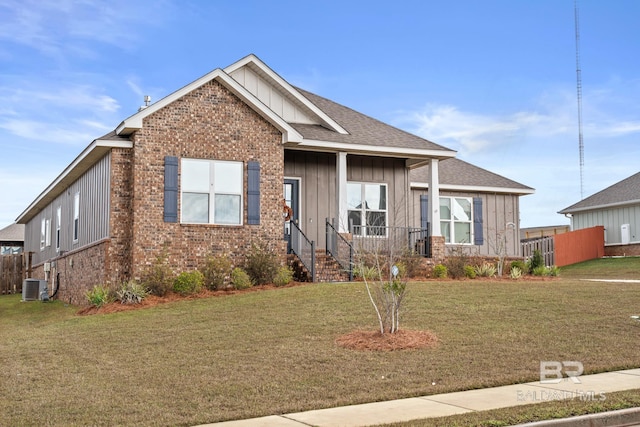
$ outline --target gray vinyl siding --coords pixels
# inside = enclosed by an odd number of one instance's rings
[[[54,258],[58,255],[56,248],[57,207],[61,207],[60,251],[68,252],[101,240],[109,236],[109,218],[110,162],[110,155],[108,154],[100,160],[64,191],[50,204],[27,223],[25,229],[25,251],[33,251],[32,264],[36,265]],[[42,251],[40,247],[41,223],[43,218],[51,221],[50,238],[51,244]],[[79,225],[78,241],[73,241],[74,211],[74,198],[76,193],[80,194]]]
[[[315,241],[318,248],[323,248],[325,244],[325,219],[335,217],[336,205],[336,155],[327,153],[320,153],[285,150],[284,176],[288,178],[300,178],[300,200],[299,225],[301,229],[309,239]]]
[[[469,249],[472,253],[487,256],[496,256],[496,244],[498,232],[504,232],[507,238],[507,256],[520,256],[519,233],[519,196],[510,194],[463,192],[456,192],[441,190],[440,195],[444,197],[480,197],[482,201],[484,242],[482,246],[468,245],[458,245]],[[411,214],[411,224],[416,227],[420,227],[420,195],[429,193],[424,189],[413,189],[412,193]],[[514,228],[507,227],[508,222],[515,224]],[[447,244],[447,247],[459,246]]]
[[[573,230],[577,230],[592,227],[600,225],[605,227],[605,244],[610,245],[621,244],[621,226],[624,224],[630,224],[630,238],[631,242],[636,242],[640,241],[639,226],[640,228],[640,205],[629,206],[606,209],[602,209],[584,212],[574,213],[572,219]]]
[[[331,153],[323,153],[287,150],[285,154],[284,176],[288,178],[299,178],[301,187],[299,222],[299,226],[308,238],[315,241],[318,249],[325,248],[325,218],[331,219],[336,217],[337,204],[336,195],[336,155]],[[382,183],[387,184],[388,194],[387,206],[389,218],[389,224],[395,226],[406,225],[408,220],[408,207],[406,201],[408,197],[408,172],[403,159],[395,159],[347,155],[347,181]]]

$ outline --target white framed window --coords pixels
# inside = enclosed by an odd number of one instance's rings
[[[56,226],[55,239],[56,251],[59,252],[60,250],[61,227],[61,217],[62,219],[61,211],[61,207],[59,206],[56,211]]]
[[[44,217],[41,221],[41,228],[40,245],[40,249],[43,250],[44,250],[46,243],[46,220]]]
[[[51,219],[46,219],[45,222],[45,247],[50,247],[51,245]]]
[[[353,234],[365,236],[387,236],[388,217],[387,202],[387,184],[347,182],[347,204],[349,224]]]
[[[228,225],[242,225],[243,190],[243,163],[234,161],[222,161],[198,159],[182,159],[181,164],[181,223],[198,223]]]
[[[473,244],[473,237],[472,198],[460,197],[440,197],[440,220],[441,234],[445,239],[445,243],[458,244]]]
[[[73,215],[73,240],[74,242],[78,241],[79,235],[79,226],[80,204],[80,193],[78,192],[74,194]]]

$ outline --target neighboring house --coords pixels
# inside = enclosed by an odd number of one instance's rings
[[[564,225],[554,225],[534,227],[521,228],[520,233],[520,240],[536,239],[553,236],[571,231],[571,228],[569,224]]]
[[[33,275],[59,284],[59,298],[82,304],[85,291],[96,283],[115,284],[141,276],[162,255],[176,272],[198,268],[210,253],[228,254],[236,264],[241,263],[252,241],[261,238],[284,257],[288,247],[300,254],[302,236],[314,242],[318,251],[337,239],[325,219],[335,224],[337,234],[353,239],[385,239],[396,229],[419,228],[422,242],[427,242],[435,259],[444,256],[449,227],[456,237],[450,242],[490,253],[486,242],[493,232],[512,223],[516,237],[518,233],[518,196],[534,190],[453,158],[456,152],[391,126],[289,84],[252,54],[224,69],[215,70],[122,121],[113,132],[93,141],[20,215],[17,222],[26,225],[25,250],[33,253]],[[282,199],[293,209],[292,221],[284,223]],[[440,189],[451,205],[452,216],[442,208]],[[410,176],[411,170],[419,170],[419,181]],[[475,198],[475,212],[468,206]]]
[[[605,234],[605,255],[609,256],[620,255],[640,255],[640,172],[639,172],[558,212],[571,218],[571,230],[578,230],[598,226],[604,226]]]
[[[0,230],[0,255],[9,255],[22,253],[24,248],[25,225],[21,224],[16,224],[14,223]]]

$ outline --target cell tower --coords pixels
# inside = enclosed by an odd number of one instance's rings
[[[577,87],[578,118],[579,146],[580,185],[580,191],[581,201],[584,197],[584,183],[583,179],[584,159],[584,149],[582,125],[582,85],[580,59],[580,53],[579,19],[578,0],[574,0],[575,31],[576,51],[576,65]]]

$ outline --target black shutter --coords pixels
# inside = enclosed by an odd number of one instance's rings
[[[178,222],[178,157],[166,156],[165,159],[164,182],[164,222]]]
[[[260,163],[253,161],[248,162],[247,205],[248,216],[247,217],[247,221],[249,225],[260,225]]]
[[[482,198],[473,198],[473,211],[474,241],[474,245],[483,245],[484,240],[483,237],[483,221],[482,202]]]

